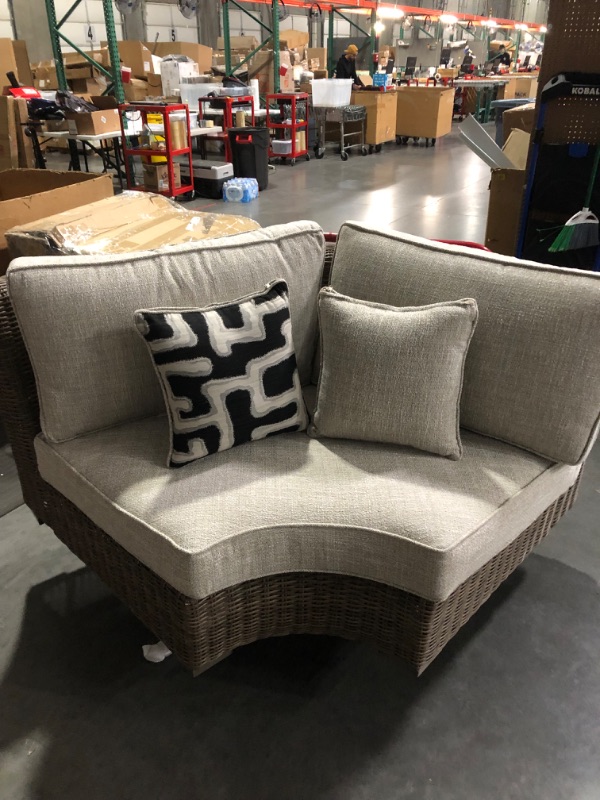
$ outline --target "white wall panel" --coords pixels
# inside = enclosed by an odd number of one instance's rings
[[[176,5],[162,3],[146,2],[146,18],[147,40],[152,42],[158,33],[160,42],[171,41],[198,42],[197,18],[187,19],[181,14]]]
[[[104,23],[104,14],[101,0],[83,0],[71,14],[68,21],[61,27],[61,31],[75,44],[85,50],[89,50],[91,46],[98,47],[102,41],[106,41],[106,29]],[[59,21],[70,8],[74,0],[55,0],[56,16]],[[121,17],[115,7],[114,11],[116,38],[121,40],[123,36]],[[90,27],[94,36],[93,40],[87,39],[87,33]],[[63,43],[63,51],[68,53],[71,48]]]

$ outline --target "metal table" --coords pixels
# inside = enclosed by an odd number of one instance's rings
[[[68,131],[48,132],[48,138],[56,138],[65,139],[75,142],[81,142],[83,146],[82,153],[86,172],[90,172],[89,168],[87,148],[99,155],[102,160],[104,174],[110,169],[116,170],[121,190],[123,189],[125,176],[123,169],[123,161],[121,149],[121,131],[116,131],[99,134],[73,134]],[[201,137],[210,133],[218,133],[223,129],[214,125],[213,127],[195,127],[190,129],[190,135],[192,139]],[[72,152],[69,170],[80,171],[79,158],[75,160]],[[150,126],[154,133],[158,133],[163,131],[162,126]]]

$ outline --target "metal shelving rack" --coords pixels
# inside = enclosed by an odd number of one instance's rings
[[[66,91],[68,87],[61,44],[63,42],[74,50],[87,61],[110,81],[107,93],[112,93],[120,104],[125,100],[121,77],[120,62],[114,20],[112,0],[102,0],[105,22],[109,56],[110,54],[111,70],[108,69],[74,43],[61,31],[61,27],[66,23],[83,0],[75,0],[67,12],[61,19],[57,20],[55,4],[54,0],[45,0],[45,4],[59,88]]]

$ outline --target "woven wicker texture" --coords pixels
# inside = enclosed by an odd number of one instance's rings
[[[0,410],[12,444],[26,503],[82,561],[86,562],[143,623],[165,642],[187,668],[197,674],[228,655],[234,649],[262,638],[292,634],[325,634],[372,641],[379,649],[405,659],[422,673],[450,639],[539,542],[574,501],[578,486],[574,486],[510,545],[464,583],[445,601],[436,603],[381,584],[349,576],[312,573],[295,573],[271,576],[239,585],[196,601],[176,591],[98,528],[80,510],[39,477],[32,440],[39,431],[39,411],[31,367],[7,294],[5,281],[0,279]]]

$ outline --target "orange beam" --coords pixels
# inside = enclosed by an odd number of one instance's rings
[[[408,16],[430,17],[436,20],[445,12],[435,9],[404,5],[395,6],[388,3],[379,3],[374,0],[328,0],[319,4],[324,11],[333,8],[341,9],[351,13],[353,8],[371,10],[376,9],[380,6],[390,8],[396,8],[403,11]],[[488,17],[455,12],[446,12],[456,16],[459,22],[469,22],[480,23],[488,19]],[[292,7],[309,8],[315,3],[305,0],[285,0],[285,5]],[[520,21],[494,17],[500,28],[513,28],[517,24],[521,24]],[[271,5],[273,0],[237,0],[243,2]],[[540,30],[541,24],[525,22],[532,31]]]

